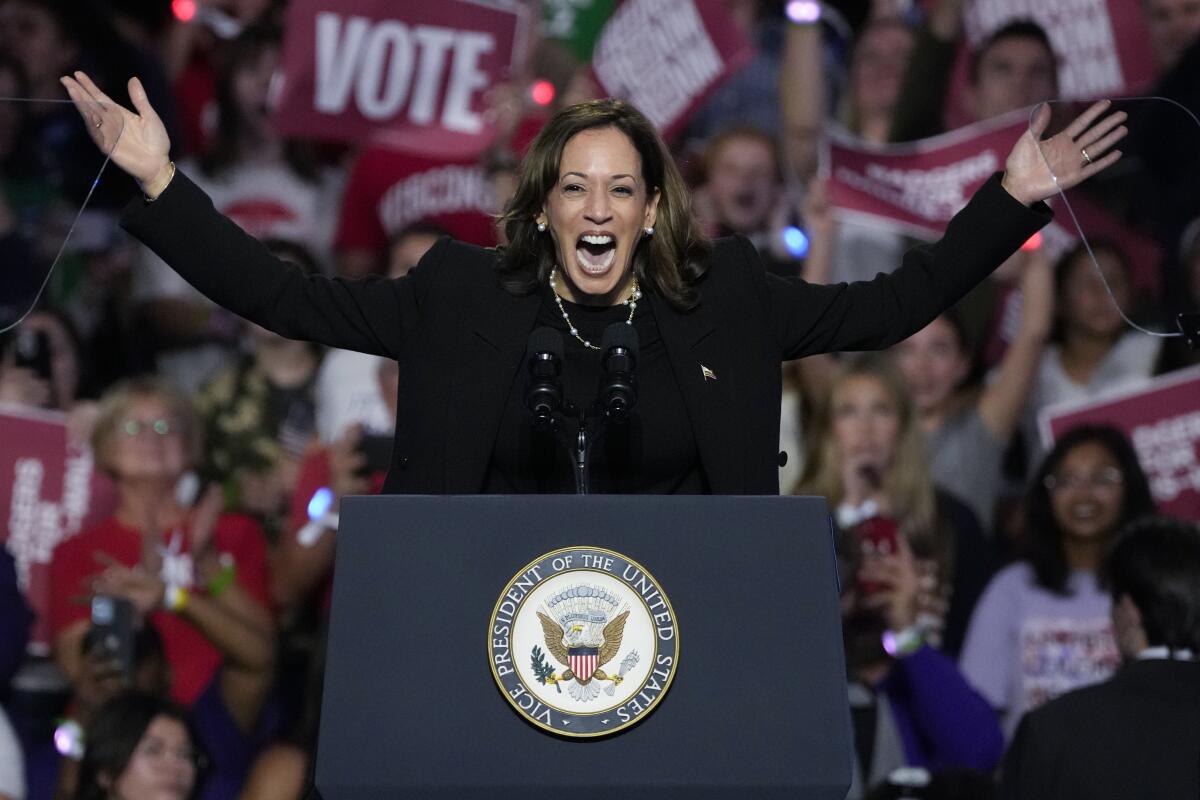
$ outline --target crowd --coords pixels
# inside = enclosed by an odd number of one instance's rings
[[[191,20],[177,18],[170,4],[112,0],[0,0],[0,314],[15,322],[36,296],[35,308],[2,338],[0,397],[5,409],[61,411],[71,438],[87,444],[113,489],[106,517],[57,545],[49,562],[48,654],[27,647],[34,619],[12,555],[0,549],[0,800],[122,797],[299,798],[316,738],[339,497],[380,491],[403,376],[390,360],[283,339],[212,304],[117,225],[137,186],[111,168],[92,186],[102,161],[57,78],[83,68],[117,101],[129,105],[124,80],[137,74],[171,134],[176,162],[224,212],[277,255],[314,274],[403,276],[443,234],[485,246],[505,244],[494,217],[505,205],[522,152],[553,110],[601,93],[586,65],[550,35],[536,37],[526,68],[488,93],[498,138],[478,157],[442,161],[374,141],[356,146],[280,137],[271,121],[287,0],[197,0]],[[1194,310],[1200,302],[1200,202],[1195,171],[1163,169],[1163,143],[1132,126],[1123,172],[1095,193],[1137,196],[1115,210],[1158,242],[1162,263],[1139,264],[1112,239],[1050,257],[1044,248],[1023,249],[957,307],[887,353],[815,356],[784,365],[780,481],[784,493],[824,495],[836,520],[847,667],[856,759],[851,797],[1091,797],[1197,791],[1200,750],[1200,530],[1160,516],[1134,445],[1113,426],[1080,425],[1045,443],[1037,427],[1039,409],[1144,384],[1156,376],[1200,362],[1185,346],[1130,330],[1120,309]],[[835,214],[820,165],[822,141],[833,128],[879,146],[937,135],[951,106],[980,122],[1058,97],[1058,57],[1045,30],[1026,18],[1003,25],[973,48],[963,89],[949,81],[968,0],[829,2],[816,22],[773,0],[725,0],[730,18],[754,44],[754,57],[708,98],[671,142],[708,235],[748,237],[771,272],[816,283],[865,279],[894,268],[913,239]],[[1162,94],[1200,114],[1200,14],[1191,0],[1139,0]],[[1189,778],[1165,755],[1153,771],[1125,761],[1155,743],[1191,754]],[[131,621],[126,651],[110,647],[106,614]],[[20,278],[56,263],[40,294]],[[57,247],[84,199],[88,204],[60,258]],[[1120,738],[1133,716],[1146,741]],[[550,100],[527,86],[550,84]]]

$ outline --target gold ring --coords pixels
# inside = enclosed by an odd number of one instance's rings
[[[1082,159],[1084,166],[1090,165],[1092,163],[1092,159],[1084,148],[1081,148]]]

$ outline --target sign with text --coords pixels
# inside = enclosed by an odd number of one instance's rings
[[[353,141],[381,134],[390,145],[432,155],[455,156],[480,153],[490,142],[495,132],[488,117],[486,96],[489,88],[510,76],[522,59],[529,14],[526,4],[445,0],[435,3],[397,3],[383,0],[295,0],[289,5],[276,126],[282,134]]]
[[[644,113],[667,139],[687,121],[690,114],[725,80],[753,57],[753,47],[729,15],[722,0],[625,0],[610,17],[595,45],[592,66],[597,81],[609,96],[625,99]]]
[[[976,124],[945,134],[916,142],[894,145],[873,145],[845,133],[833,133],[828,143],[828,194],[836,216],[891,228],[918,238],[931,239],[939,237],[950,219],[963,207],[974,192],[995,172],[1003,169],[1009,150],[1028,127],[1027,116],[1019,112],[989,122]]]
[[[19,582],[37,616],[30,646],[32,652],[48,653],[50,587],[48,566],[55,546],[61,541],[109,516],[115,507],[115,491],[110,481],[95,469],[91,451],[68,444],[65,415],[0,404],[0,534],[0,542],[8,548],[16,561]]]
[[[1062,404],[1042,409],[1039,415],[1039,429],[1044,444],[1049,448],[1055,439],[1071,428],[1083,424],[1109,424],[1125,432],[1132,442],[1161,512],[1200,522],[1200,374],[1198,367],[1163,375],[1140,387],[1082,403]]]

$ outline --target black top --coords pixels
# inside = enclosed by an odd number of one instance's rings
[[[591,493],[706,494],[707,489],[686,408],[649,303],[638,305],[633,321],[640,347],[637,364],[638,400],[626,424],[606,427],[593,442],[589,463]],[[511,385],[498,434],[485,477],[483,493],[570,493],[576,490],[571,456],[553,433],[533,430],[530,413],[524,404],[526,372]],[[552,327],[564,336],[563,381],[565,400],[580,413],[588,413],[595,401],[601,379],[601,351],[587,348],[570,334],[548,286],[542,289],[536,325]],[[628,306],[583,306],[563,300],[564,308],[584,339],[599,345],[605,328],[629,319]],[[575,441],[580,422],[567,416],[562,432],[570,443]]]
[[[484,490],[510,395],[521,379],[526,345],[546,298],[540,293],[514,294],[504,289],[496,274],[500,253],[442,239],[404,278],[351,280],[309,275],[279,260],[214,208],[210,200],[180,172],[154,203],[133,202],[122,223],[201,292],[230,310],[281,335],[396,359],[402,378],[397,399],[396,428],[385,493],[478,493]],[[781,362],[817,353],[888,348],[925,326],[1007,258],[1050,218],[1046,206],[1024,207],[1003,189],[999,174],[988,181],[949,224],[941,241],[911,249],[898,269],[865,282],[822,286],[768,274],[750,243],[742,237],[714,241],[706,273],[695,285],[696,303],[692,310],[680,310],[645,286],[643,303],[653,312],[709,490],[721,494],[777,494]]]

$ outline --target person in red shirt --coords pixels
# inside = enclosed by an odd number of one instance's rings
[[[177,497],[176,486],[201,454],[198,427],[188,399],[154,379],[137,379],[112,389],[102,400],[92,439],[98,465],[114,478],[119,500],[114,516],[58,546],[49,568],[52,589],[51,626],[56,660],[73,682],[79,679],[85,666],[82,644],[89,627],[89,598],[97,593],[127,598],[160,632],[172,674],[172,697],[187,705],[196,700],[220,668],[224,682],[238,686],[241,674],[244,692],[234,691],[230,711],[248,716],[238,723],[251,726],[271,685],[260,676],[270,673],[274,656],[274,622],[269,610],[266,546],[258,525],[246,517],[221,513],[221,492],[210,489],[193,508]]]

